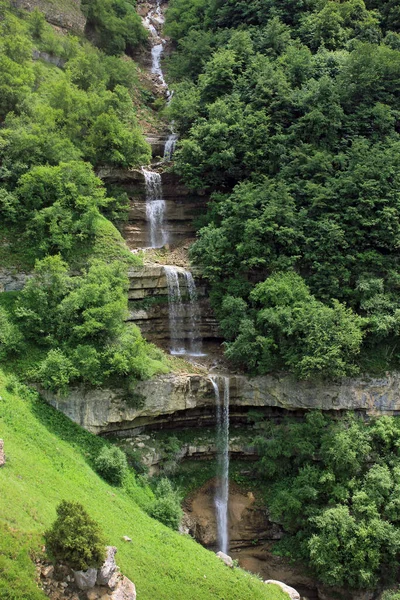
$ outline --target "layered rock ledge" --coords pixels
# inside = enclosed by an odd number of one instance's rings
[[[127,395],[121,390],[99,389],[95,390],[75,389],[67,396],[60,397],[44,391],[47,401],[70,418],[93,433],[126,436],[137,433],[146,427],[157,428],[201,426],[214,423],[214,411],[209,409],[215,405],[214,392],[209,376],[196,374],[169,374],[138,383],[134,392]],[[282,374],[253,378],[237,375],[230,376],[230,392],[231,420],[248,422],[246,415],[249,408],[257,407],[273,417],[289,411],[299,414],[311,409],[318,409],[326,411],[354,411],[370,415],[400,415],[400,373],[392,373],[380,378],[364,377],[343,379],[335,382],[299,381],[290,375]]]

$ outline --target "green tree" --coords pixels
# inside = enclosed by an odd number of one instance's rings
[[[56,560],[63,561],[74,570],[84,570],[95,567],[100,567],[105,558],[105,540],[98,524],[88,514],[82,505],[77,502],[63,500],[57,507],[57,517],[51,528],[45,534],[45,539],[48,548]]]

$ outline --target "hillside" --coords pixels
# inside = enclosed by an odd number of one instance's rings
[[[34,566],[28,554],[38,552],[42,543],[41,534],[55,519],[55,507],[61,499],[77,500],[83,503],[92,517],[98,520],[106,534],[107,542],[118,547],[118,563],[125,574],[136,583],[139,600],[186,600],[195,596],[200,600],[233,600],[239,597],[243,600],[284,600],[285,596],[278,588],[267,586],[253,576],[237,569],[228,569],[211,553],[189,538],[175,533],[147,516],[137,504],[149,502],[149,491],[130,480],[130,492],[108,486],[90,467],[90,459],[105,442],[74,425],[66,418],[49,407],[33,395],[21,397],[7,391],[8,378],[1,372],[0,379],[0,437],[4,439],[7,458],[6,466],[0,470],[0,599],[5,600],[34,600],[46,597],[36,589],[34,582]],[[131,544],[121,541],[124,534],[132,538]]]

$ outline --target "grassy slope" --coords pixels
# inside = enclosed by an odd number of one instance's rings
[[[55,507],[62,498],[81,501],[90,514],[101,523],[109,543],[118,546],[118,563],[126,574],[136,583],[139,600],[237,600],[255,600],[260,599],[283,600],[287,597],[275,586],[268,586],[239,569],[229,570],[210,552],[204,549],[189,538],[175,533],[148,517],[132,498],[142,504],[148,501],[147,491],[132,480],[128,489],[117,489],[106,484],[90,467],[91,459],[105,442],[84,431],[38,399],[22,399],[6,391],[6,376],[0,370],[0,437],[5,440],[7,463],[0,471],[0,600],[34,600],[45,597],[33,584],[33,566],[27,554],[37,551],[42,543],[41,534],[55,518]],[[131,544],[121,541],[122,535],[129,535],[133,540]]]

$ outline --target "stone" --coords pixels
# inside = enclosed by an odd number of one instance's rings
[[[97,575],[97,569],[93,568],[90,568],[86,571],[74,571],[74,575],[75,583],[79,589],[84,590],[88,590],[94,587],[96,583]]]
[[[234,564],[232,558],[228,555],[224,553],[221,551],[220,551],[216,553],[216,555],[219,559],[223,561],[225,565],[231,568],[233,568]]]
[[[6,460],[4,450],[4,442],[1,438],[0,440],[0,467],[4,466],[6,462]]]
[[[44,578],[51,578],[54,572],[54,566],[52,565],[47,565],[41,569],[41,573]]]
[[[124,576],[120,581],[116,589],[109,595],[111,600],[136,600],[136,589],[134,583]]]
[[[97,585],[108,585],[111,578],[116,571],[117,567],[115,560],[115,555],[117,552],[117,548],[113,546],[106,546],[106,558],[103,564],[97,573],[97,579],[96,581]]]
[[[291,600],[300,600],[300,594],[293,588],[289,586],[282,582],[275,580],[267,580],[263,583],[268,584],[274,584],[280,587],[284,592],[288,594]]]
[[[122,540],[123,539],[125,542],[132,542],[132,539],[131,538],[127,536],[123,536]]]
[[[73,389],[67,396],[58,396],[46,390],[40,390],[48,402],[83,427],[96,434],[109,432],[118,433],[119,428],[127,434],[136,427],[150,425],[157,419],[173,420],[177,427],[180,423],[180,415],[187,415],[188,411],[215,407],[215,399],[210,381],[207,375],[197,374],[169,374],[159,376],[137,384],[134,392],[136,397],[141,399],[141,408],[135,407],[134,402],[124,401],[122,390],[112,389],[86,390],[82,387]],[[392,372],[380,378],[372,377],[344,378],[333,382],[307,381],[300,381],[288,374],[279,374],[252,378],[234,374],[230,378],[230,404],[233,413],[236,408],[254,407],[263,408],[271,407],[283,410],[312,410],[334,411],[347,410],[361,412],[367,415],[392,415],[400,412],[400,372]]]
[[[45,14],[46,20],[52,24],[68,31],[83,33],[86,25],[86,18],[81,10],[81,0],[70,0],[59,5],[51,0],[11,0],[11,4],[16,8],[31,11],[36,8]]]
[[[120,572],[119,567],[117,567],[116,571],[113,573],[109,580],[107,584],[107,588],[110,590],[114,590],[116,588],[121,577],[121,573]]]

